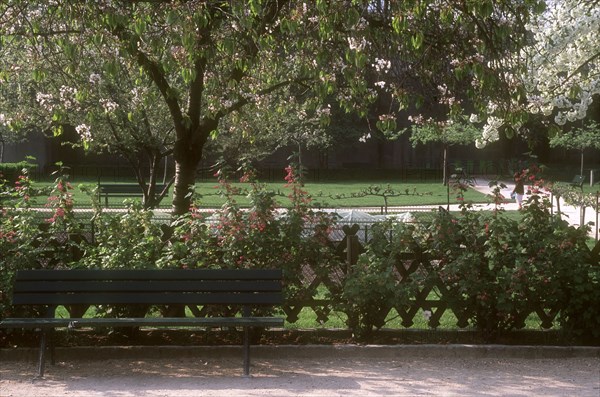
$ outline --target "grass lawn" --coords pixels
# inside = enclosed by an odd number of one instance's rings
[[[424,182],[418,181],[401,183],[384,181],[373,184],[362,181],[315,182],[307,183],[304,188],[313,198],[313,204],[317,207],[333,207],[337,208],[352,207],[380,207],[385,205],[384,197],[376,194],[363,195],[363,192],[371,186],[379,187],[384,191],[388,186],[392,191],[388,198],[388,206],[442,205],[447,203],[448,192],[446,187],[438,182]],[[205,182],[196,183],[195,190],[197,203],[202,207],[219,207],[223,205],[224,201],[217,182]],[[289,206],[290,202],[288,198],[290,191],[283,182],[270,182],[264,184],[267,191],[271,191],[275,196],[276,201],[283,207]],[[75,188],[72,192],[77,207],[91,207],[91,200],[89,194],[82,191],[82,186],[92,189],[97,185],[93,182],[88,183],[84,182],[79,184],[74,184]],[[240,190],[240,194],[236,196],[236,201],[242,206],[249,206],[250,202],[247,197],[249,185],[244,183],[233,183],[232,185]],[[479,203],[487,202],[486,196],[470,188],[465,194],[465,199]],[[120,197],[109,198],[109,206],[119,207],[123,205],[124,198]],[[34,199],[34,204],[42,206],[46,203],[48,195],[42,195]],[[52,187],[52,182],[34,182],[34,188],[48,188]],[[450,204],[456,203],[455,194],[450,190]],[[171,199],[164,199],[161,207],[169,207]],[[130,199],[140,199],[134,197]]]

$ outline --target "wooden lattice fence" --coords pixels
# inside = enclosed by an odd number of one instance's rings
[[[365,225],[355,225],[343,225],[340,229],[343,233],[341,240],[331,242],[342,265],[325,273],[318,270],[319,264],[306,264],[303,269],[299,287],[306,293],[298,294],[299,298],[289,298],[283,308],[289,322],[293,323],[297,321],[298,315],[303,308],[310,308],[317,315],[317,321],[324,323],[333,315],[336,305],[334,297],[339,296],[343,287],[343,282],[351,265],[355,264],[360,254],[365,251],[364,241],[360,241],[357,234],[362,231],[361,238],[366,235]],[[417,274],[428,281],[409,299],[408,308],[405,301],[389,307],[378,308],[381,325],[385,324],[385,320],[394,309],[401,318],[402,327],[410,328],[415,322],[415,317],[426,311],[431,313],[428,324],[432,328],[439,327],[442,316],[450,310],[456,319],[456,328],[470,327],[469,320],[473,315],[464,309],[453,310],[448,303],[449,287],[438,277],[425,277],[437,266],[439,261],[420,252],[398,254],[394,267],[394,273],[399,284],[408,282],[411,277]],[[542,302],[526,302],[526,310],[516,313],[515,327],[520,330],[526,326],[526,320],[532,313],[539,317],[541,329],[549,329],[554,327],[560,310],[555,307],[549,307]],[[600,249],[597,245],[590,255],[590,266],[599,266]]]

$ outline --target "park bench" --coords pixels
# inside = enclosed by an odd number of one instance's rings
[[[583,185],[585,181],[585,176],[583,175],[575,175],[570,183],[571,186],[580,188],[581,190],[583,187]]]
[[[108,207],[108,201],[109,197],[130,197],[139,196],[143,195],[143,191],[141,186],[137,183],[133,184],[129,183],[100,183],[99,181],[97,192],[100,203],[104,197],[105,207]],[[157,184],[155,188],[156,196],[160,195],[160,194],[164,189],[166,185],[161,184]]]
[[[243,329],[243,371],[245,376],[249,376],[250,350],[249,332],[251,327],[281,327],[285,323],[283,318],[272,316],[255,316],[251,310],[260,307],[270,307],[282,304],[282,271],[265,269],[197,269],[191,270],[29,270],[17,271],[12,298],[12,305],[25,305],[43,315],[24,318],[7,318],[0,321],[0,328],[19,329],[36,329],[41,330],[38,369],[38,377],[44,376],[46,348],[49,344],[52,365],[55,355],[52,340],[53,331],[57,328],[104,327],[197,327],[205,328],[222,327]],[[56,310],[59,305],[68,308],[78,304],[83,314],[89,306],[108,305],[178,305],[188,307],[195,317],[133,317],[99,318],[56,318]],[[241,316],[203,317],[201,308],[212,307],[218,305],[242,312]]]

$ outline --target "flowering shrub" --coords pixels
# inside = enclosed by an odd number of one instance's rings
[[[523,327],[526,315],[540,306],[559,311],[570,298],[572,285],[584,286],[582,273],[587,273],[586,228],[576,229],[550,212],[548,199],[537,194],[537,184],[533,183],[532,194],[522,212],[521,221],[499,216],[499,212],[487,213],[463,210],[459,216],[454,217],[447,213],[440,213],[430,227],[430,239],[427,252],[440,263],[426,278],[440,280],[446,287],[444,298],[455,312],[464,314],[475,327],[483,331],[491,338],[499,331]]]
[[[330,240],[334,223],[331,216],[312,210],[310,197],[300,183],[295,167],[288,167],[286,179],[291,204],[286,211],[277,210],[273,195],[248,172],[242,177],[252,205],[249,209],[241,209],[234,199],[239,192],[223,175],[218,186],[227,199],[223,207],[210,217],[193,206],[188,214],[172,219],[170,225],[156,223],[151,212],[133,202],[124,214],[107,214],[97,209],[92,219],[95,231],[93,244],[83,238],[84,226],[76,220],[70,184],[63,175],[57,177],[48,202],[50,213],[42,217],[27,205],[31,183],[25,173],[17,185],[8,189],[13,200],[0,211],[0,316],[15,315],[8,303],[14,272],[19,269],[84,267],[117,269],[140,268],[280,268],[284,270],[287,302],[284,306],[288,320],[294,322],[299,311],[304,306],[323,311],[321,319],[333,308],[347,314],[347,324],[357,338],[367,339],[373,330],[383,326],[392,308],[403,316],[403,325],[410,326],[409,316],[421,309],[434,316],[429,294],[438,294],[439,308],[448,307],[458,316],[460,328],[470,324],[492,338],[498,331],[522,328],[527,314],[539,312],[545,329],[551,326],[541,310],[560,313],[558,319],[561,326],[575,336],[596,337],[600,326],[596,308],[600,305],[600,268],[598,261],[600,245],[591,253],[586,245],[586,228],[576,229],[550,213],[547,198],[535,190],[539,178],[529,179],[534,192],[521,211],[519,220],[504,216],[502,208],[489,213],[475,211],[463,200],[459,216],[441,210],[428,224],[397,224],[386,222],[372,227],[369,241],[357,261],[347,266],[344,252]],[[467,185],[459,182],[456,188],[459,199]],[[430,327],[440,319],[431,317]]]
[[[190,213],[174,221],[174,237],[169,241],[164,254],[159,261],[160,267],[177,267],[196,268],[200,267],[259,268],[283,268],[289,285],[287,291],[289,295],[310,294],[295,287],[305,267],[310,266],[313,272],[326,271],[328,264],[337,262],[328,238],[333,221],[330,216],[313,211],[310,207],[311,198],[302,187],[294,167],[287,167],[286,186],[289,190],[290,208],[282,213],[276,209],[273,193],[265,189],[264,185],[258,182],[251,171],[244,174],[240,181],[249,184],[248,193],[251,205],[249,209],[240,208],[235,199],[239,189],[233,187],[224,174],[219,174],[219,187],[227,202],[214,214],[209,218],[192,206]]]
[[[152,221],[153,215],[152,211],[143,209],[139,202],[128,203],[127,212],[123,214],[117,214],[97,213],[94,218],[95,238],[95,244],[88,249],[84,258],[80,261],[80,265],[87,268],[130,269],[149,269],[156,268],[158,262],[161,257],[164,243],[161,239],[161,231],[160,226]]]
[[[414,284],[397,276],[398,271],[397,266],[404,266],[398,260],[405,254],[413,254],[420,251],[419,244],[415,238],[417,234],[414,225],[404,224],[394,224],[390,222],[383,222],[372,227],[372,240],[366,247],[366,252],[360,256],[356,264],[351,265],[344,281],[342,294],[338,304],[340,309],[348,315],[348,325],[358,339],[368,339],[371,335],[374,328],[381,328],[386,322],[386,316],[392,308],[404,310],[408,307],[410,297],[414,296]]]
[[[73,211],[74,202],[70,191],[72,187],[64,175],[59,172],[46,206],[52,210],[52,214],[48,219],[43,219],[43,213],[30,208],[29,198],[34,194],[28,174],[24,172],[9,190],[14,200],[2,209],[0,220],[0,251],[2,255],[0,262],[0,316],[8,315],[13,308],[8,305],[8,301],[15,272],[20,269],[53,268],[66,268],[76,266],[83,255],[87,242],[82,236],[81,225],[76,222]]]

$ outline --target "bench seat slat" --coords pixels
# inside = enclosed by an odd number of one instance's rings
[[[94,281],[111,280],[137,280],[141,281],[152,280],[183,280],[187,281],[200,280],[282,280],[282,271],[279,269],[201,269],[179,270],[161,269],[159,270],[23,270],[18,272],[16,281],[36,281],[34,280],[47,281],[59,280],[68,281],[79,281],[90,280]]]
[[[21,328],[25,329],[38,328],[84,327],[89,326],[122,327],[132,326],[149,327],[191,327],[195,326],[200,327],[236,327],[253,326],[280,327],[284,325],[284,319],[273,317],[222,317],[212,318],[208,317],[196,318],[189,317],[177,318],[165,318],[160,317],[156,318],[46,318],[39,318],[35,319],[27,318],[8,318],[0,322],[0,328]]]
[[[172,281],[168,280],[138,281],[123,280],[115,281],[21,281],[15,284],[14,292],[18,294],[29,292],[110,292],[184,292],[188,291],[199,292],[216,292],[281,291],[281,282],[273,280],[245,280],[223,281],[215,280],[203,281],[199,280],[193,281]]]
[[[196,293],[192,292],[188,293],[99,293],[79,293],[75,294],[69,293],[29,293],[13,295],[13,304],[48,305],[85,304],[91,305],[96,304],[206,304],[272,305],[281,303],[283,298],[281,292],[249,293]]]

